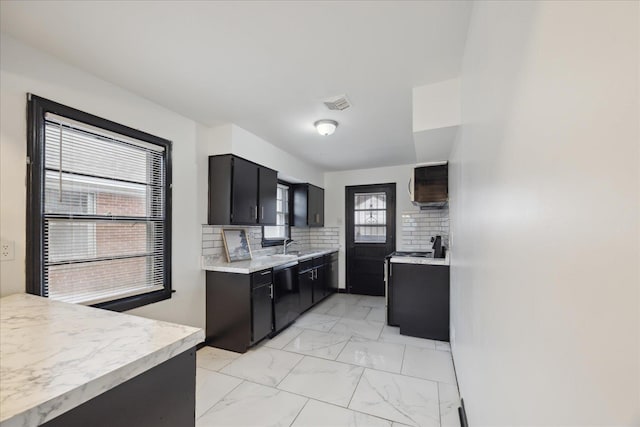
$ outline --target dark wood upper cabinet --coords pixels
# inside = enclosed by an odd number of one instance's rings
[[[274,170],[260,166],[259,169],[259,198],[258,202],[259,208],[259,214],[258,223],[262,225],[276,225],[277,199],[277,172]]]
[[[258,204],[257,200],[258,172],[258,167],[254,164],[239,158],[232,158],[232,175],[231,186],[232,206],[230,220],[230,224],[252,224],[257,222]]]
[[[209,156],[209,184],[208,223],[219,225],[275,225],[276,221],[277,171],[265,167],[233,155],[232,154]]]
[[[294,207],[293,208],[293,226],[324,227],[324,189],[310,184],[297,184],[293,186]]]

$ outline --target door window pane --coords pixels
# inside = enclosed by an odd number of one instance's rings
[[[386,243],[386,195],[383,191],[374,193],[356,193],[354,196],[354,239],[356,243]]]

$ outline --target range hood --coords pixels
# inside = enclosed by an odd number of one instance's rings
[[[409,182],[409,190],[410,198],[413,204],[420,207],[421,210],[434,209],[442,209],[448,205],[448,163],[444,163],[427,165],[428,166],[418,166],[414,168],[413,175]]]

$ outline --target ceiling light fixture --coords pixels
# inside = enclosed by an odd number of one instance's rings
[[[326,119],[322,119],[324,120],[319,120],[314,123],[314,125],[320,135],[327,136],[333,134],[335,130],[338,125],[337,121]]]

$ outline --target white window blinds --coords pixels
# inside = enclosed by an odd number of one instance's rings
[[[277,184],[277,191],[276,222],[275,226],[263,226],[264,239],[271,240],[280,239],[285,239],[289,238],[288,231],[289,197],[288,199],[289,191],[289,187],[282,184]]]
[[[137,140],[52,114],[48,112],[45,116],[43,192],[42,193],[44,250],[43,257],[44,277],[43,294],[53,299],[69,302],[92,304],[164,289],[165,280],[164,253],[166,236],[164,234],[166,169],[164,147]]]

